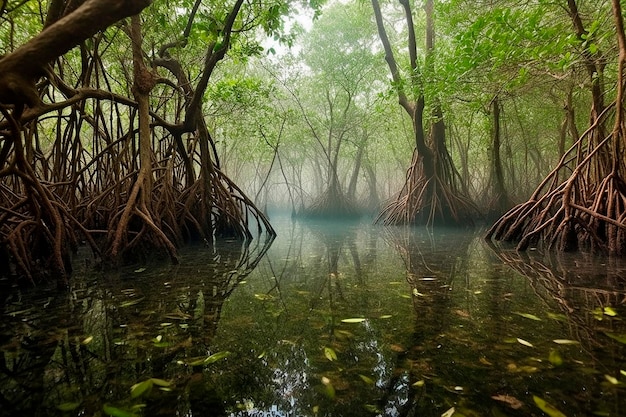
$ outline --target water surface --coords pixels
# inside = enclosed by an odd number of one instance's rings
[[[374,227],[367,222],[306,222],[277,218],[273,220],[279,235],[268,249],[259,238],[246,248],[234,242],[221,242],[217,249],[190,247],[183,249],[181,266],[156,262],[122,269],[114,273],[94,272],[88,264],[78,270],[69,292],[40,288],[2,294],[0,335],[3,359],[0,365],[0,415],[59,416],[493,416],[626,416],[626,382],[625,269],[620,262],[583,255],[549,257],[491,248],[482,240],[480,231],[436,230]]]

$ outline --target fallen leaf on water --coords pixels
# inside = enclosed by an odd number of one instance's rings
[[[359,376],[366,384],[370,385],[374,385],[375,381],[371,378],[365,375],[359,374]]]
[[[617,334],[608,332],[604,332],[607,336],[621,343],[626,344],[626,334]]]
[[[392,344],[391,346],[390,344],[390,349],[394,352],[398,353],[402,353],[406,351],[405,347],[402,346],[397,344]]]
[[[551,417],[567,417],[562,412],[552,405],[548,403],[543,399],[537,396],[533,395],[533,399],[535,403],[543,412],[547,414]]]
[[[565,339],[554,339],[553,342],[559,344],[566,345],[571,344],[571,345],[575,344],[579,344],[579,342],[575,340]]]
[[[72,411],[79,407],[81,403],[77,402],[66,402],[58,405],[57,404],[57,409],[61,411],[67,412]]]
[[[535,315],[527,313],[515,312],[513,313],[522,317],[536,321],[541,321],[541,319]]]
[[[603,313],[608,316],[613,317],[617,316],[618,314],[612,307],[608,306],[603,308]]]
[[[363,318],[348,318],[346,319],[342,319],[341,322],[346,323],[360,323],[365,321],[367,319]]]
[[[441,415],[441,417],[452,417],[455,413],[455,407],[453,407],[451,408]]]
[[[324,350],[324,354],[326,358],[330,361],[332,361],[337,360],[337,356],[335,351],[331,348],[329,347],[325,347]]]
[[[525,340],[520,338],[516,338],[517,342],[525,346],[530,347],[534,347],[531,343]]]
[[[480,357],[479,360],[480,363],[485,365],[492,366],[492,363],[488,361],[485,357]]]
[[[492,399],[505,403],[509,406],[514,409],[519,409],[525,404],[515,397],[510,395],[505,394],[503,395],[495,395],[491,397]]]
[[[551,350],[549,356],[549,360],[551,364],[555,366],[559,366],[563,364],[563,360],[560,354],[557,350]]]
[[[464,310],[457,309],[453,311],[456,312],[454,313],[461,317],[466,318],[470,318],[470,313]]]
[[[615,385],[619,385],[620,383],[618,379],[612,376],[604,374],[605,378],[605,379],[611,383],[611,384]]]

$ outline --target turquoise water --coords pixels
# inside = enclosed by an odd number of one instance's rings
[[[221,242],[219,251],[203,247],[184,248],[180,266],[156,263],[125,268],[114,273],[95,272],[87,265],[78,269],[69,292],[40,288],[3,294],[0,339],[4,359],[0,368],[0,415],[137,416],[550,416],[626,415],[626,385],[625,270],[620,262],[580,255],[546,258],[532,251],[521,255],[509,250],[491,248],[482,240],[480,231],[386,228],[363,222],[307,222],[276,218],[277,239],[267,248],[258,239],[246,248],[234,242]]]

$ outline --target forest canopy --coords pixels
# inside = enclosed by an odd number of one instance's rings
[[[520,249],[542,243],[557,250],[588,249],[623,255],[626,207],[623,150],[623,66],[625,52],[620,1],[563,1],[369,0],[297,1],[281,0],[1,0],[0,11],[0,275],[36,282],[50,277],[63,285],[71,271],[71,253],[85,244],[104,265],[143,259],[151,253],[165,254],[177,263],[177,248],[192,240],[215,246],[221,237],[270,239],[275,235],[267,213],[281,209],[298,216],[366,216],[385,224],[468,225],[496,221],[488,237],[517,242]]]

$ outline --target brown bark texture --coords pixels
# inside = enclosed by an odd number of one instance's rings
[[[275,234],[267,218],[240,189],[220,170],[215,145],[202,115],[201,100],[213,71],[220,60],[224,58],[242,1],[236,1],[225,20],[221,47],[207,46],[205,61],[198,84],[190,84],[182,64],[169,55],[169,48],[184,48],[186,32],[179,41],[162,47],[152,61],[142,48],[140,13],[151,0],[87,0],[81,1],[53,1],[42,32],[0,60],[0,271],[0,275],[33,283],[52,278],[64,286],[71,271],[73,252],[84,242],[90,246],[97,262],[106,265],[139,260],[163,254],[177,262],[177,248],[186,241],[199,240],[211,246],[222,236],[252,239],[254,228],[271,240]],[[107,39],[111,33],[118,38],[128,35],[127,62],[133,62],[133,72],[126,80],[112,79],[104,55],[110,45]],[[76,45],[80,48],[78,69],[62,56]],[[125,82],[131,97],[110,87]],[[116,22],[132,15],[132,22]],[[193,13],[187,27],[193,26]],[[101,32],[108,28],[107,37]]]

